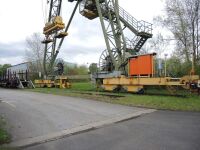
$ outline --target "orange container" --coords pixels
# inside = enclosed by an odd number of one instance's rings
[[[152,76],[154,73],[154,57],[155,53],[151,54],[149,54],[136,56],[129,59],[129,75],[132,76]]]

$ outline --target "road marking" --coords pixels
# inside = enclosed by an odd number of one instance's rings
[[[45,143],[50,141],[54,141],[63,138],[73,135],[85,132],[103,127],[104,126],[120,122],[136,118],[145,114],[147,114],[157,111],[154,109],[145,109],[147,110],[140,111],[133,113],[119,116],[111,118],[106,120],[95,122],[89,124],[76,127],[69,129],[64,130],[57,132],[56,132],[41,136],[30,138],[25,139],[13,142],[5,146],[12,147],[16,147],[23,148],[36,145],[39,144]]]
[[[15,105],[10,102],[5,101],[1,101],[1,102],[6,104],[15,109],[17,107]]]

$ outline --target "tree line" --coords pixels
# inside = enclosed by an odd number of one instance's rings
[[[5,64],[1,65],[0,63],[0,78],[4,73],[5,75],[5,71],[6,73],[7,68],[11,67],[11,64]]]
[[[162,51],[163,53],[163,47],[164,47],[170,43],[169,41],[174,40],[172,41],[176,44],[175,45],[173,52],[168,61],[168,67],[169,71],[177,76],[184,75],[182,74],[187,74],[191,71],[195,71],[190,69],[194,66],[196,73],[196,74],[200,74],[200,51],[199,47],[200,43],[199,39],[200,33],[200,1],[198,0],[165,0],[164,15],[161,16],[161,15],[154,18],[154,24],[166,30],[166,29],[173,35],[165,38],[163,38],[163,35],[159,34],[157,36],[153,41],[153,46]]]

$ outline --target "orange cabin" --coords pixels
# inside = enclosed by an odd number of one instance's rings
[[[153,76],[154,72],[154,55],[156,55],[155,53],[151,53],[153,54],[140,55],[129,58],[129,76]]]

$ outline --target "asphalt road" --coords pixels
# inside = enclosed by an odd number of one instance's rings
[[[78,98],[59,96],[47,94],[29,92],[21,90],[17,90],[3,89],[0,88],[0,115],[4,116],[8,123],[8,129],[12,136],[12,142],[48,135],[59,132],[64,130],[73,128],[97,122],[124,115],[141,111],[146,109],[137,108],[111,104],[95,101]]]
[[[131,120],[112,125],[85,133],[75,135],[58,140],[26,148],[26,150],[200,150],[200,113],[184,112],[157,111],[156,112]]]

